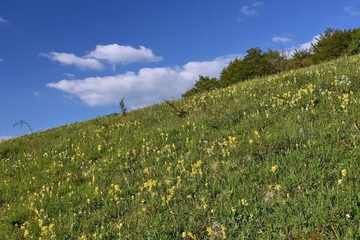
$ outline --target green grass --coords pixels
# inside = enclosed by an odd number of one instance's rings
[[[360,133],[356,126],[360,123],[360,56],[342,58],[332,62],[254,80],[186,99],[182,99],[129,112],[125,116],[114,114],[68,125],[0,142],[0,239],[209,239],[360,239],[360,190],[358,177],[360,173]]]

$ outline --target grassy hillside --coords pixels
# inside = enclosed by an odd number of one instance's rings
[[[227,88],[186,99],[169,102],[130,112],[126,115],[110,115],[0,142],[0,239],[240,239],[360,239],[360,233],[360,136],[360,56],[342,58],[333,62],[246,82]]]

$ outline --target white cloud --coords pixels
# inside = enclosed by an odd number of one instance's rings
[[[40,93],[38,92],[33,92],[34,96],[39,97],[40,95]]]
[[[0,23],[8,23],[4,18],[0,17]]]
[[[64,75],[68,77],[70,79],[74,79],[75,77],[75,75],[70,73],[64,73]]]
[[[0,136],[0,141],[3,140],[9,139],[14,137],[12,136]]]
[[[254,3],[249,6],[244,6],[241,8],[241,12],[246,16],[252,16],[257,15],[257,10],[255,9],[263,5],[263,2],[256,2]]]
[[[134,62],[157,62],[162,60],[162,58],[154,55],[151,49],[145,48],[144,46],[140,46],[139,49],[134,48],[130,46],[124,46],[116,44],[112,44],[108,45],[97,45],[95,50],[89,53],[86,57],[106,61],[112,64],[126,64]]]
[[[3,59],[0,59],[0,62],[3,62]]]
[[[52,61],[56,61],[64,65],[74,65],[79,68],[83,70],[91,69],[94,70],[104,70],[104,62],[112,64],[112,69],[115,69],[115,64],[126,64],[136,62],[157,62],[162,60],[162,57],[156,56],[153,54],[152,50],[141,46],[137,49],[130,46],[124,46],[116,44],[111,44],[109,45],[97,45],[95,50],[84,56],[79,57],[74,54],[70,53],[58,53],[60,52],[41,53],[40,55],[48,58],[52,60]]]
[[[47,57],[53,61],[57,61],[64,65],[74,65],[78,67],[83,70],[89,69],[98,70],[102,70],[103,68],[103,64],[98,61],[99,60],[86,58],[77,57],[77,56],[73,54],[63,53],[53,52],[49,52],[51,53],[43,53],[39,55]]]
[[[285,37],[281,37],[277,36],[278,37],[273,37],[272,40],[273,42],[280,43],[287,43],[293,41],[289,38]]]
[[[249,16],[257,15],[255,14],[257,13],[255,9],[250,9],[250,7],[248,6],[243,6],[241,9],[241,11],[244,15]]]
[[[264,4],[263,2],[256,2],[251,5],[254,7],[258,7]]]
[[[314,36],[312,40],[298,45],[288,49],[288,54],[290,58],[295,52],[297,49],[297,51],[302,50],[311,49],[312,45],[312,44],[316,44],[318,40],[317,40],[320,36],[321,35],[318,35]]]
[[[359,1],[354,1],[353,3],[349,5],[344,7],[344,10],[350,14],[350,16],[355,17],[356,17],[360,16],[360,6]]]
[[[117,103],[125,95],[127,107],[136,108],[145,106],[162,101],[166,99],[178,98],[187,90],[193,86],[199,75],[214,77],[218,77],[221,71],[229,62],[235,58],[235,55],[231,55],[217,58],[211,61],[197,62],[189,62],[181,67],[177,66],[173,67],[145,68],[140,69],[138,73],[128,72],[119,75],[100,77],[89,77],[84,79],[70,80],[64,79],[58,82],[52,83],[48,83],[46,87],[54,88],[65,92],[71,95],[79,98],[86,104],[92,106],[104,105]]]
[[[317,35],[315,36],[314,36],[312,40],[302,44],[301,43],[297,49],[298,50],[310,49],[313,46],[311,45],[317,43],[318,40],[317,40],[320,36],[321,35]]]

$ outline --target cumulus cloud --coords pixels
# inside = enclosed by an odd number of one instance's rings
[[[110,44],[108,45],[97,45],[95,50],[84,56],[80,57],[76,56],[75,54],[69,53],[49,52],[51,53],[41,53],[40,56],[48,57],[50,59],[58,62],[64,65],[74,65],[79,68],[83,70],[91,69],[94,70],[104,70],[104,64],[107,63],[111,64],[114,70],[116,64],[127,64],[135,62],[157,62],[162,60],[162,57],[157,56],[153,54],[152,50],[141,46],[137,49],[130,46],[124,46],[116,44]]]
[[[211,61],[195,62],[189,62],[181,67],[177,66],[173,67],[145,68],[140,69],[137,73],[133,72],[127,72],[119,75],[100,77],[90,77],[83,79],[68,80],[64,79],[57,82],[47,84],[48,87],[60,90],[79,98],[86,104],[90,106],[106,105],[117,103],[125,95],[127,104],[131,108],[138,108],[160,102],[164,99],[178,98],[188,89],[192,87],[199,75],[203,75],[213,77],[218,77],[220,72],[229,62],[235,58],[235,55],[231,55],[217,58]]]
[[[287,43],[293,41],[289,38],[285,37],[281,37],[277,36],[278,37],[273,37],[272,40],[273,42],[278,43]]]
[[[256,2],[250,5],[246,5],[241,8],[241,12],[246,16],[252,16],[257,15],[257,8],[263,5],[263,2]]]
[[[56,61],[64,65],[74,65],[81,69],[82,70],[90,69],[97,70],[102,70],[103,68],[103,64],[97,60],[95,59],[77,57],[77,56],[73,54],[63,53],[53,52],[49,52],[51,53],[43,53],[39,55],[42,56],[49,58],[53,61]]]
[[[309,41],[298,45],[288,49],[290,58],[295,52],[296,51],[302,50],[311,49],[312,45],[312,44],[316,44],[318,40],[317,40],[320,36],[321,35],[317,35],[313,37],[312,40]]]
[[[312,40],[299,45],[300,46],[296,49],[299,50],[309,49],[313,46],[311,45],[317,43],[318,40],[317,40],[320,36],[321,35],[317,35],[315,36],[314,36]]]
[[[130,46],[124,46],[116,44],[112,44],[108,45],[97,45],[95,50],[89,53],[86,57],[106,61],[112,64],[126,64],[134,62],[157,62],[162,60],[162,58],[154,55],[151,49],[145,48],[144,46],[140,46],[139,49],[134,48]]]

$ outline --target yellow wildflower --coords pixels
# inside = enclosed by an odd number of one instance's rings
[[[278,165],[274,165],[272,166],[270,171],[273,172],[274,172],[278,169]]]
[[[212,233],[212,228],[211,227],[207,227],[206,232],[207,230],[208,235],[211,235]]]
[[[244,206],[248,206],[249,205],[246,199],[241,199],[241,204]]]
[[[221,233],[224,240],[226,237],[226,233],[225,230],[226,232],[226,227],[222,225],[221,226]]]
[[[25,239],[29,234],[29,231],[26,229],[25,229],[24,233],[23,237],[24,236]]]

